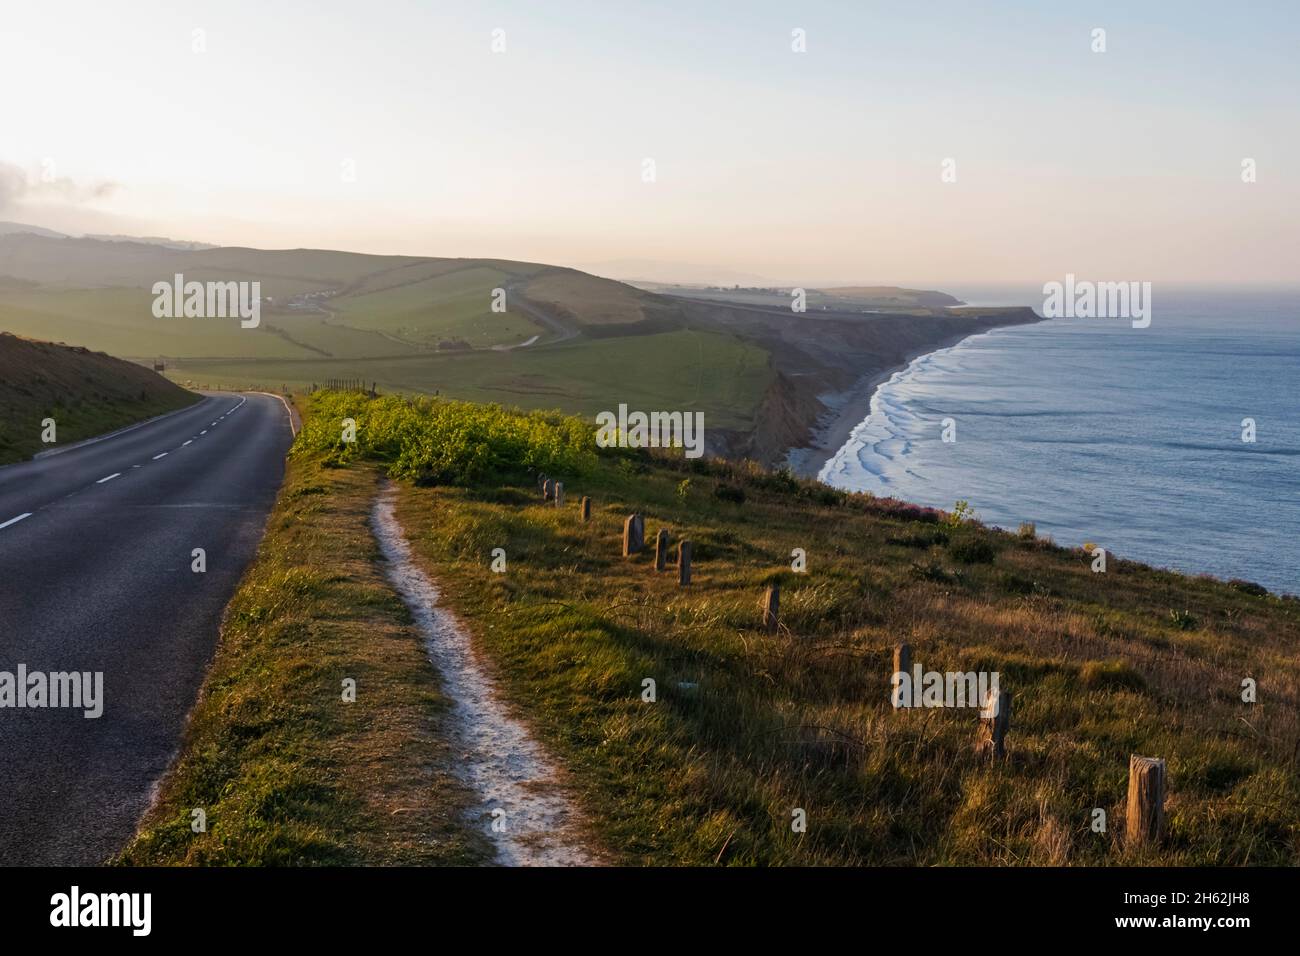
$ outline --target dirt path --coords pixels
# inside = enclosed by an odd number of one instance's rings
[[[450,611],[438,606],[439,590],[414,562],[403,530],[395,514],[396,487],[383,488],[372,513],[373,532],[388,563],[387,576],[411,611],[425,639],[429,655],[453,701],[451,728],[455,746],[462,751],[462,763],[454,770],[483,800],[473,825],[481,825],[497,847],[499,864],[511,866],[593,865],[599,861],[585,849],[576,824],[578,814],[560,790],[554,766],[523,724],[511,716],[473,651],[468,632]]]

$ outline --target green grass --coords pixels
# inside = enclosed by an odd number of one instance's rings
[[[0,327],[26,336],[69,343],[139,360],[164,359],[171,379],[189,386],[307,389],[332,379],[368,380],[389,392],[433,394],[590,416],[609,409],[611,394],[634,408],[703,410],[709,428],[747,431],[774,375],[766,348],[726,333],[690,330],[678,303],[613,281],[562,268],[504,260],[369,256],[318,250],[225,249],[182,251],[124,243],[9,237],[4,254],[12,276],[0,284]],[[264,298],[260,327],[243,329],[238,319],[155,318],[151,286],[178,273],[190,281],[258,281]],[[520,307],[524,300],[578,335],[561,342]],[[508,289],[504,314],[491,311],[495,289]]]
[[[482,267],[464,269],[370,292],[331,299],[328,307],[337,311],[337,320],[359,329],[377,330],[431,347],[443,340],[457,340],[477,348],[521,342],[546,331],[518,312],[509,312],[509,295],[506,299],[507,312],[493,313],[491,307],[494,288],[504,288],[513,276],[501,270]]]
[[[28,337],[71,344],[124,357],[151,358],[158,356],[199,355],[236,357],[247,359],[311,358],[313,353],[274,334],[269,327],[271,317],[265,314],[260,328],[242,329],[237,318],[217,319],[184,318],[158,319],[152,313],[153,297],[148,289],[110,288],[106,289],[51,289],[0,293],[0,328]]]
[[[406,609],[383,578],[367,521],[376,483],[373,470],[326,468],[318,461],[297,459],[289,463],[285,482],[257,556],[229,606],[218,649],[191,717],[180,757],[163,784],[159,800],[118,862],[133,865],[239,865],[474,864],[491,859],[486,838],[463,822],[470,797],[451,772],[455,758],[440,730],[448,705]],[[193,809],[206,811],[207,832],[192,832]],[[356,702],[342,701],[343,679],[356,680]]]
[[[1090,554],[891,501],[844,493],[755,467],[611,450],[545,464],[567,487],[566,507],[543,503],[528,471],[538,446],[514,438],[525,418],[439,403],[399,410],[390,399],[362,409],[360,396],[316,395],[266,542],[236,599],[183,755],[130,862],[414,862],[428,846],[402,828],[417,824],[382,810],[424,794],[436,819],[451,820],[464,795],[421,778],[448,758],[436,728],[441,699],[398,600],[380,579],[364,517],[379,473],[413,454],[436,454],[466,422],[503,431],[479,436],[499,456],[488,470],[447,468],[401,490],[397,510],[417,557],[470,630],[508,700],[561,762],[603,857],[630,864],[751,865],[1294,865],[1300,857],[1300,776],[1296,775],[1299,603],[1234,584],[1164,572],[1113,557],[1105,574],[1093,574]],[[1014,697],[1007,759],[994,765],[976,756],[979,715],[974,709],[892,710],[889,698],[892,645],[901,640],[926,671],[996,671]],[[1168,827],[1159,845],[1130,849],[1122,840],[1128,759],[1134,753],[1168,760]],[[648,541],[661,528],[695,543],[693,584],[679,589],[672,568],[656,573],[651,552],[621,557],[622,520],[633,510],[645,515]],[[760,598],[771,581],[782,584],[781,628],[773,635],[761,628]],[[346,412],[376,436],[345,454],[331,438]],[[188,807],[216,807],[221,830],[202,839],[188,833]],[[436,860],[475,860],[478,846],[451,827]],[[336,704],[338,678],[359,673],[367,708]],[[1242,678],[1259,680],[1258,703],[1240,700]],[[1094,807],[1107,811],[1108,832],[1091,831]],[[807,573],[790,569],[793,549],[806,551]],[[506,551],[506,573],[490,570],[494,548]],[[593,498],[591,521],[578,520],[581,496]],[[791,829],[794,811],[806,813],[806,833]]]
[[[557,409],[586,417],[611,408],[611,395],[641,410],[702,410],[707,428],[747,428],[771,377],[766,351],[731,336],[706,332],[680,331],[644,336],[573,340],[558,345],[463,355],[417,355],[405,358],[244,362],[215,360],[177,362],[168,372],[177,381],[233,387],[259,386],[305,388],[339,376],[377,382],[381,391],[438,394],[472,401],[499,402],[531,409]]]
[[[984,544],[979,562],[966,564],[923,536],[937,526],[870,499],[730,465],[697,466],[605,457],[594,474],[566,479],[568,507],[547,508],[531,487],[405,488],[399,512],[418,553],[503,675],[510,696],[574,773],[602,842],[628,863],[983,865],[1022,864],[1294,864],[1300,857],[1300,781],[1295,772],[1300,604],[1118,561],[1105,576],[1091,573],[1089,555],[969,525],[953,534]],[[887,701],[892,644],[902,639],[927,670],[996,670],[1014,699],[1009,761],[993,767],[975,758],[978,717],[970,710],[893,711]],[[1165,757],[1170,767],[1169,834],[1158,848],[1130,853],[1121,843],[1129,754]],[[634,509],[645,514],[648,539],[661,527],[695,542],[694,584],[679,590],[673,572],[655,573],[650,553],[624,560],[619,554],[623,518]],[[782,631],[771,637],[760,630],[760,595],[772,578],[782,581]],[[1250,675],[1267,688],[1255,705],[1241,703],[1240,680]],[[719,482],[745,490],[743,505],[720,502],[711,492]],[[1169,608],[1190,608],[1200,625],[1189,632],[1170,620]],[[491,574],[488,557],[495,546],[507,551],[507,574]],[[591,524],[576,519],[581,495],[595,499]],[[1088,828],[1095,806],[1107,811],[1109,833]],[[808,573],[790,571],[792,549],[806,549]],[[808,832],[791,832],[793,809],[807,810]],[[640,699],[645,678],[657,681],[658,703]]]
[[[0,465],[26,459],[37,453],[63,447],[194,403],[198,396],[174,385],[149,369],[99,353],[0,334]],[[45,442],[47,420],[53,420],[55,442]]]

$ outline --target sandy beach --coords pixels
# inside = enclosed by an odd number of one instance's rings
[[[873,397],[877,389],[898,372],[906,368],[919,357],[948,348],[974,335],[982,334],[990,330],[984,329],[954,335],[908,353],[904,362],[881,370],[873,370],[866,373],[849,390],[822,394],[817,397],[827,407],[827,411],[813,428],[811,444],[790,449],[785,463],[795,475],[807,478],[816,478],[824,466],[848,441],[854,429],[869,416]]]

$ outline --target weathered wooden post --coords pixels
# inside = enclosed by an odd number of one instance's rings
[[[589,496],[583,496],[581,500],[581,508],[580,512],[581,516],[581,520],[584,524],[590,520],[591,508],[591,500]]]
[[[546,473],[539,473],[537,480],[538,491],[544,494],[547,477]]]
[[[768,633],[776,632],[779,622],[779,605],[780,597],[779,584],[774,582],[767,587],[763,602],[763,624]]]
[[[655,546],[655,570],[658,572],[665,570],[669,543],[669,535],[666,529],[661,529],[656,533]]]
[[[679,542],[677,562],[678,570],[678,586],[684,586],[689,585],[691,580],[692,543],[688,538]]]
[[[543,489],[543,498],[548,501],[554,498],[555,483],[553,479],[547,477]]]
[[[910,706],[916,699],[916,688],[911,688],[908,694],[902,694],[902,679],[899,675],[907,675],[907,681],[911,682],[911,649],[908,643],[899,643],[894,646],[893,661],[893,669],[891,673],[891,701],[895,709]]]
[[[995,689],[990,689],[983,703],[978,749],[981,754],[996,759],[1005,758],[1005,742],[1010,725],[1012,695],[1008,692]]]
[[[564,500],[564,487],[562,482],[557,481],[554,485],[554,492],[555,506],[558,508],[563,506]]]
[[[644,547],[644,524],[643,517],[639,514],[631,514],[625,521],[623,536],[623,556],[628,557],[639,552]]]
[[[1166,762],[1162,759],[1130,755],[1126,828],[1127,846],[1134,847],[1160,839],[1164,824],[1164,807],[1166,791]]]

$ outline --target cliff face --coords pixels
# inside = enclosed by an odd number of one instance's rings
[[[791,448],[805,446],[811,441],[815,424],[829,411],[809,388],[797,385],[793,379],[778,370],[755,413],[753,428],[747,431],[717,429],[708,433],[706,451],[710,454],[733,459],[748,458],[770,466],[781,463]]]
[[[721,432],[710,438],[710,452],[731,457],[749,457],[768,465],[782,464],[791,448],[809,447],[819,426],[825,425],[830,409],[819,397],[832,393],[846,393],[877,375],[905,365],[913,357],[995,327],[1039,322],[1041,318],[1028,307],[988,309],[945,309],[926,314],[843,313],[827,312],[793,314],[786,310],[687,301],[686,310],[692,326],[729,332],[763,347],[770,353],[774,377],[756,414],[752,428],[745,433]]]

